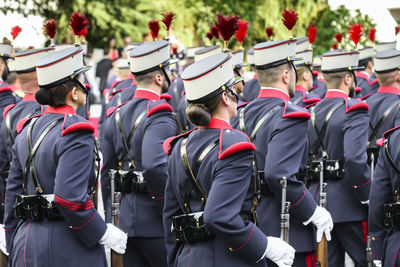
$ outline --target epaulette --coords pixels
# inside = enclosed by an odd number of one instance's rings
[[[378,79],[374,79],[370,84],[371,86],[379,82],[379,80]]]
[[[357,78],[362,78],[368,81],[369,83],[369,78],[367,74],[361,72],[357,72],[356,75]]]
[[[160,95],[160,99],[164,99],[164,100],[168,101],[172,99],[172,96],[170,94],[166,93]]]
[[[104,89],[103,92],[103,97],[104,97],[108,96],[106,95],[112,90],[108,88],[106,89]]]
[[[3,86],[5,87],[0,87],[0,93],[3,92],[12,92],[13,91],[11,87],[7,86]]]
[[[304,93],[303,96],[303,102],[309,104],[313,103],[317,103],[317,102],[321,101],[321,98],[317,95],[313,93]]]
[[[352,111],[357,110],[363,109],[368,111],[369,109],[369,108],[368,104],[363,101],[355,99],[348,98],[350,99],[346,99],[346,114]]]
[[[6,106],[3,112],[3,118],[5,118],[5,117],[9,110],[10,111],[14,106],[15,108],[16,104],[11,104],[7,106]]]
[[[360,87],[355,87],[355,91],[356,93],[360,93],[362,90],[362,88]]]
[[[184,97],[186,93],[186,91],[184,89],[181,93],[181,97]]]
[[[171,152],[173,147],[177,142],[177,141],[183,137],[185,137],[189,135],[190,133],[196,129],[197,129],[197,127],[185,133],[175,136],[167,138],[163,143],[163,149],[164,151],[168,156]]]
[[[127,101],[115,107],[110,107],[107,111],[106,113],[107,117],[111,116],[115,111],[117,109],[121,107],[130,101]]]
[[[237,106],[237,109],[239,109],[246,106],[246,105],[250,103],[251,102],[245,102]]]
[[[119,80],[121,81],[114,81],[111,86],[111,88],[115,88],[119,83],[123,81],[124,80]]]
[[[360,98],[359,100],[363,101],[364,100],[365,100],[371,96],[375,94],[373,93],[369,93],[371,94],[368,94]]]
[[[396,126],[398,127],[395,127],[385,132],[382,137],[383,140],[382,145],[384,141],[387,140],[388,137],[396,130],[400,128],[400,126]]]
[[[167,111],[172,112],[173,110],[172,106],[168,104],[165,100],[161,99],[163,100],[157,101],[148,101],[147,108],[147,117],[149,117],[154,114],[163,111]]]
[[[220,140],[220,144],[219,148],[220,148],[218,156],[218,159],[221,160],[229,156],[242,151],[249,150],[253,151],[255,150],[255,146],[250,141],[249,137],[244,133],[238,130],[234,129],[223,129],[222,131],[221,129]]]
[[[309,112],[306,109],[296,105],[289,102],[285,102],[284,110],[282,116],[284,118],[296,118],[305,119],[307,120],[311,118],[311,116]]]
[[[27,118],[22,119],[18,121],[16,126],[16,130],[18,134],[21,133],[24,127],[29,124],[30,121],[34,118],[42,116],[42,114],[41,114],[39,115],[38,115]]]
[[[109,96],[109,100],[110,100],[117,94],[125,90],[127,88],[120,88],[122,89],[115,90],[113,89],[110,94]]]
[[[72,116],[64,115],[64,120],[62,126],[62,134],[60,135],[64,136],[70,133],[78,131],[88,131],[92,133],[94,133],[94,127],[92,123],[81,117],[76,115]]]

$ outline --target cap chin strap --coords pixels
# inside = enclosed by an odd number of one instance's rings
[[[168,84],[168,89],[170,87],[171,83],[170,79],[167,73],[166,72],[164,67],[161,68],[161,69],[163,73]]]
[[[76,85],[82,89],[85,93],[87,96],[89,93],[89,91],[75,76],[72,80]]]
[[[295,73],[296,77],[296,85],[298,81],[298,76],[297,71],[294,64],[292,60],[288,61],[288,62],[292,67]]]

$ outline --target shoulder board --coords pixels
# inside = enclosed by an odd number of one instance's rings
[[[234,129],[225,129],[221,130],[220,138],[220,142],[219,146],[220,148],[219,152],[218,159],[221,160],[229,156],[242,151],[249,150],[253,151],[255,150],[255,146],[250,141],[249,137],[244,133],[238,130]]]
[[[117,109],[123,106],[130,101],[127,101],[115,107],[112,107],[108,108],[107,112],[106,113],[107,117],[111,116],[115,111]]]
[[[122,83],[122,80],[118,81],[114,81],[111,86],[111,88],[113,88],[117,86],[121,81]]]
[[[162,100],[158,101],[148,101],[147,108],[147,117],[149,117],[152,115],[162,111],[167,111],[172,112],[173,110],[172,106],[167,103],[163,98]]]
[[[319,102],[314,102],[304,107],[304,108],[308,110],[310,108],[313,106],[314,106],[320,102],[318,101]]]
[[[160,98],[165,100],[168,101],[172,99],[172,96],[170,94],[166,93],[163,94],[162,95],[161,93]]]
[[[111,90],[112,89],[106,88],[108,89],[104,89],[103,92],[103,97],[109,96],[108,95]]]
[[[251,102],[245,102],[237,106],[237,109],[243,108],[244,107]]]
[[[313,90],[319,87],[321,85],[316,84],[318,85],[315,85],[310,89]]]
[[[363,100],[361,101],[365,100],[371,96],[375,94],[373,93],[369,93],[371,94],[368,94],[360,98],[360,100]]]
[[[184,97],[186,93],[186,91],[184,89],[181,93],[181,97]]]
[[[321,101],[321,99],[317,94],[311,93],[305,93],[304,96],[303,102],[307,104],[316,103],[320,101]]]
[[[355,86],[355,91],[356,93],[360,93],[362,90],[362,88],[357,86],[356,88]]]
[[[378,139],[377,144],[381,146],[384,144],[384,143],[393,132],[400,128],[400,126],[398,126],[389,130],[384,133],[381,139]]]
[[[377,83],[379,83],[379,80],[378,79],[374,79],[370,84],[371,86]]]
[[[127,88],[123,88],[116,90],[112,90],[110,94],[109,95],[109,100],[110,100],[117,94],[125,90]]]
[[[16,126],[16,130],[18,134],[22,131],[25,126],[29,124],[29,123],[33,118],[42,116],[42,114],[34,116],[27,118],[26,118],[19,120]]]
[[[369,79],[368,75],[366,75],[366,74],[361,72],[357,72],[356,75],[357,78],[362,78],[368,81]]]
[[[311,116],[309,112],[304,108],[298,106],[294,104],[287,102],[285,102],[284,110],[283,113],[282,117],[285,118],[296,118],[305,119],[307,120],[311,118]]]
[[[317,80],[321,82],[325,82],[324,78],[322,77],[318,77]]]
[[[185,133],[181,134],[180,135],[167,138],[163,143],[163,149],[164,151],[168,156],[171,152],[173,147],[180,138],[188,136],[190,133],[196,129],[197,129],[197,127]]]
[[[2,87],[0,89],[0,93],[3,92],[12,92],[13,91],[11,87],[7,86]]]
[[[5,118],[5,117],[9,110],[10,111],[14,106],[15,108],[16,104],[11,104],[7,106],[6,106],[3,112],[3,118]]]
[[[76,115],[70,116],[66,115],[63,122],[62,127],[62,131],[61,135],[64,136],[70,133],[78,131],[88,131],[92,133],[94,133],[94,127],[92,123],[81,117]]]
[[[346,114],[352,111],[357,110],[363,109],[368,111],[369,109],[369,107],[367,103],[363,101],[356,99],[347,99],[346,102]]]

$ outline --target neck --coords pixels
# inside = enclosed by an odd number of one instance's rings
[[[22,90],[24,94],[34,94],[40,90],[39,86],[38,86],[37,82],[32,81],[32,82],[21,83],[20,85],[21,89]]]
[[[368,67],[364,70],[366,72],[371,76],[373,73],[372,69]]]
[[[145,89],[150,90],[160,95],[162,92],[162,88],[159,86],[155,84],[154,83],[150,84],[137,83],[137,88],[141,88]]]
[[[302,87],[307,91],[308,91],[312,88],[308,86],[307,82],[299,82],[298,81],[297,86],[301,86]]]

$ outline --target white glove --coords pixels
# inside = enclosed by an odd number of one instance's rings
[[[322,236],[324,233],[327,240],[328,241],[332,240],[331,239],[331,235],[330,233],[333,228],[333,222],[330,214],[326,209],[319,206],[317,206],[313,214],[308,221],[302,223],[307,226],[311,221],[317,228],[317,242],[319,242],[322,240]]]
[[[280,267],[290,267],[293,263],[295,256],[295,249],[291,246],[279,238],[273,237],[267,237],[268,243],[265,254],[265,257],[271,260],[272,261]]]
[[[1,225],[0,223],[0,249],[4,254],[8,256],[8,253],[6,247],[6,238],[4,225]]]
[[[115,226],[109,223],[107,225],[107,230],[99,241],[99,243],[113,250],[119,254],[124,254],[126,249],[127,239],[127,234],[125,233]]]
[[[367,201],[361,201],[361,204],[368,206],[369,206],[369,200],[365,200]]]

